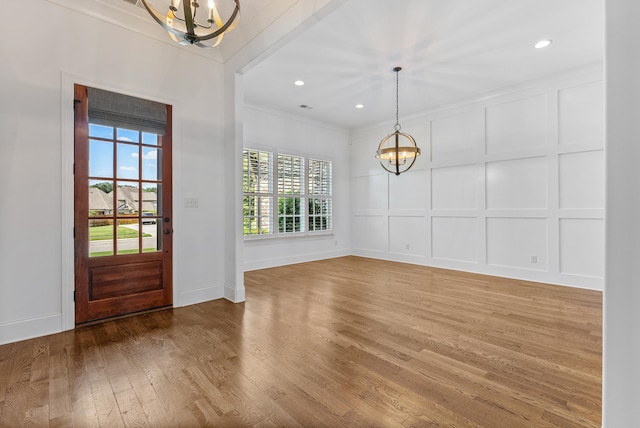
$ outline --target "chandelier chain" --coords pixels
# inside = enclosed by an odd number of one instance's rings
[[[399,73],[400,69],[394,69],[396,72],[396,123],[394,127],[395,131],[400,131],[401,127],[399,123]]]

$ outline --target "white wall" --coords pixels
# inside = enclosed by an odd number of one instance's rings
[[[219,200],[225,192],[224,160],[219,156],[223,143],[222,92],[223,70],[219,63],[191,53],[186,49],[159,42],[124,28],[107,23],[43,0],[3,3],[3,12],[12,17],[29,17],[24,19],[7,19],[1,28],[0,105],[0,182],[2,186],[0,205],[0,344],[73,328],[73,254],[72,245],[73,205],[72,84],[78,82],[173,104],[174,127],[174,305],[179,306],[223,296],[225,266],[223,261],[225,220],[223,208]],[[183,197],[199,198],[199,209],[183,209]],[[185,78],[185,65],[198,72]]]
[[[636,0],[606,0],[606,9],[606,128],[606,268],[604,302],[603,423],[604,428],[640,427],[640,244],[640,87],[638,77],[640,73],[640,54],[637,49],[640,38],[640,3]]]
[[[247,106],[244,110],[244,146],[248,148],[285,152],[332,161],[333,173],[333,229],[331,234],[302,237],[290,237],[246,239],[244,243],[244,270],[250,270],[341,256],[351,253],[350,234],[349,135],[347,131],[308,121],[298,118]]]
[[[385,127],[374,127],[358,130],[353,134],[352,157],[353,230],[352,243],[354,254],[460,270],[596,289],[602,289],[604,266],[604,170],[603,166],[604,108],[602,73],[592,66],[569,77],[542,80],[498,94],[490,94],[479,100],[433,111],[401,121],[402,129],[415,137],[423,152],[411,171],[398,176],[385,173],[374,156],[379,141],[392,130],[393,120]]]
[[[244,111],[244,95],[243,74],[249,71],[265,57],[297,36],[300,32],[309,27],[348,0],[317,0],[312,2],[304,1],[291,1],[288,6],[283,3],[276,7],[267,7],[270,17],[261,16],[255,20],[271,23],[266,28],[253,38],[237,39],[229,44],[242,44],[242,48],[228,58],[225,64],[224,86],[225,92],[225,154],[227,189],[225,211],[228,219],[225,240],[225,263],[227,267],[225,278],[227,286],[225,297],[233,301],[244,300],[244,275],[245,267],[243,227],[242,217],[243,213],[242,198],[242,169],[238,167],[242,164],[242,151],[245,143],[243,133]],[[286,11],[279,14],[280,7],[285,7]]]

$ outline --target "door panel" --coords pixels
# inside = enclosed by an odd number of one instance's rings
[[[89,286],[90,300],[99,300],[158,290],[162,290],[162,263],[158,261],[153,262],[135,263],[122,266],[118,269],[115,269],[111,266],[101,266],[90,269],[90,282]]]
[[[75,85],[75,236],[76,324],[171,305],[172,298],[171,153],[171,106],[166,106],[166,129],[162,134],[105,124],[104,120],[99,124],[92,123],[88,110],[88,92],[85,86]]]

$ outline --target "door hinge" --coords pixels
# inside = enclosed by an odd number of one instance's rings
[[[73,174],[74,176],[76,171],[75,170],[75,162],[73,165]]]
[[[77,104],[78,104],[82,101],[78,99],[74,99],[73,102],[73,109],[75,110]]]
[[[74,289],[73,294],[73,300],[75,303],[76,299],[76,292]]]
[[[73,238],[77,237],[76,236],[75,227],[73,227]]]

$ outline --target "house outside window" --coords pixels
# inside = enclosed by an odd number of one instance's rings
[[[253,149],[243,149],[243,213],[244,235],[248,237],[254,236],[295,236],[328,231],[332,230],[332,165],[330,161],[313,159],[291,154],[279,154]]]

